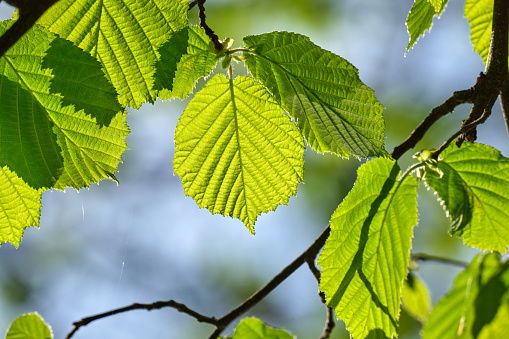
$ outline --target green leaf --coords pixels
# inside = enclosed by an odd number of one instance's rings
[[[325,293],[328,305],[334,308],[338,317],[344,321],[353,338],[391,338],[397,334],[397,322],[399,313],[401,286],[406,276],[413,228],[417,222],[416,194],[417,180],[410,174],[399,180],[400,169],[396,162],[379,157],[361,166],[358,171],[358,178],[353,188],[334,213],[330,221],[331,233],[317,262],[322,269],[320,289]]]
[[[426,324],[423,328],[423,339],[452,339],[461,338],[465,339],[484,338],[498,338],[499,336],[490,337],[489,335],[500,331],[509,327],[509,318],[503,316],[507,314],[509,302],[509,262],[501,264],[499,255],[495,253],[478,255],[464,271],[459,274],[455,280],[453,288],[433,309]],[[506,331],[500,338],[505,337],[507,333]]]
[[[441,178],[436,172],[426,169],[426,182],[437,194],[452,221],[451,233],[462,238],[466,244],[484,250],[490,250],[505,252],[509,243],[509,229],[506,224],[509,219],[509,180],[507,176],[509,169],[509,159],[502,156],[499,151],[487,145],[466,143],[460,149],[455,145],[451,145],[441,154],[442,160],[438,162],[438,167],[443,174]]]
[[[273,32],[265,34],[245,37],[244,42],[249,51],[243,54],[248,71],[258,80],[267,87],[281,105],[296,121],[309,145],[318,152],[331,152],[347,158],[351,154],[358,157],[365,157],[385,155],[384,144],[384,122],[382,114],[383,108],[374,96],[374,92],[359,79],[358,70],[346,60],[317,46],[306,37],[298,34],[286,32]]]
[[[268,326],[259,319],[252,317],[242,319],[236,328],[233,334],[229,339],[294,339],[295,337],[291,335],[287,332],[285,330],[272,328],[273,327]]]
[[[465,2],[464,15],[468,19],[470,26],[470,35],[474,50],[480,55],[485,63],[487,63],[491,38],[491,33],[493,10],[493,0],[468,0]]]
[[[38,226],[39,222],[41,205],[42,189],[37,190],[32,188],[28,185],[14,173],[5,166],[0,169],[0,243],[9,242],[17,248],[20,244],[24,231],[27,226]]]
[[[125,2],[120,0],[61,0],[50,8],[38,22],[62,37],[71,41],[98,59],[102,64],[108,77],[118,92],[120,103],[124,106],[139,108],[141,104],[148,101],[152,102],[156,99],[157,90],[153,88],[154,82],[155,65],[159,59],[158,49],[167,40],[169,35],[187,27],[187,13],[189,2],[185,0],[142,0]]]
[[[260,213],[274,210],[279,204],[287,204],[288,198],[296,193],[297,185],[303,179],[303,153],[304,145],[299,131],[262,86],[251,78],[243,76],[237,77],[234,82],[229,80],[223,75],[216,75],[207,84],[188,104],[176,127],[175,142],[174,170],[181,178],[186,195],[193,197],[200,207],[205,207],[214,213],[240,218],[253,234],[255,220]]]
[[[39,25],[34,25],[0,61],[0,67],[4,86],[0,90],[0,129],[0,165],[6,166],[20,177],[30,186],[36,189],[53,187],[63,189],[68,185],[78,189],[106,178],[115,179],[114,173],[121,159],[121,155],[126,148],[125,138],[129,132],[125,120],[125,115],[116,98],[115,90],[102,73],[100,63],[77,47],[47,31]],[[1,28],[5,31],[5,23]]]
[[[431,30],[433,18],[441,15],[447,4],[448,0],[415,0],[414,4],[411,9],[406,20],[406,24],[410,38],[406,51],[408,51],[416,43],[420,36],[423,36],[426,30]]]
[[[13,321],[10,326],[6,335],[6,339],[53,339],[53,334],[50,327],[46,324],[39,314],[35,313],[27,313],[20,316]]]
[[[410,271],[402,286],[402,307],[413,317],[419,321],[424,323],[426,320],[430,310],[430,297],[428,288],[422,279],[417,275],[411,271]]]
[[[174,97],[185,99],[193,90],[198,79],[209,75],[217,63],[216,53],[210,50],[209,45],[210,40],[202,28],[195,26],[191,26],[174,34],[170,38],[159,50],[161,57],[156,73],[156,80],[164,76],[164,74],[172,75],[167,77],[165,83],[160,82],[155,87],[161,91],[157,95],[162,99],[169,99]]]

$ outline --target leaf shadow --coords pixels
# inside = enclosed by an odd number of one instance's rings
[[[158,91],[166,89],[171,91],[173,88],[173,83],[177,69],[177,65],[181,59],[187,52],[189,33],[189,28],[187,27],[171,34],[168,40],[159,47],[158,50],[160,57],[156,62],[155,66],[156,70],[154,74],[154,83],[153,88]]]
[[[387,306],[382,303],[375,292],[371,283],[362,270],[364,253],[368,239],[370,226],[383,201],[385,200],[397,181],[398,176],[400,171],[397,163],[394,163],[389,176],[386,180],[377,198],[372,203],[368,215],[363,224],[360,236],[358,249],[348,270],[337,291],[332,297],[329,303],[329,307],[335,308],[339,303],[343,297],[348,287],[357,273],[365,286],[368,290],[375,305],[384,313],[388,316],[393,326],[397,328],[397,321],[392,316]],[[383,330],[377,329],[370,331],[368,337],[371,338],[381,338],[376,331],[381,331],[383,335]],[[372,337],[370,335],[375,335]]]
[[[62,105],[66,106],[71,105],[78,111],[83,109],[85,113],[96,119],[96,121],[100,126],[109,125],[111,121],[123,108],[118,101],[118,95],[115,89],[106,76],[99,61],[91,55],[69,41],[59,38],[55,38],[50,44],[43,59],[41,67],[44,69],[50,69],[53,75],[50,86],[50,93],[55,94],[61,97]]]
[[[6,76],[2,76],[0,90],[0,166],[6,166],[31,187],[35,189],[48,188],[52,187],[63,171],[63,160],[56,136],[53,131],[54,125],[47,117],[44,110],[29,91],[18,82],[11,81]]]

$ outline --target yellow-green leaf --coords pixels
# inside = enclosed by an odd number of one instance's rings
[[[279,204],[287,204],[288,198],[296,193],[297,185],[303,179],[303,140],[295,125],[271,97],[264,87],[250,77],[240,76],[233,81],[229,80],[223,75],[216,75],[207,84],[189,103],[177,125],[175,136],[174,170],[181,178],[186,195],[193,197],[200,207],[205,207],[212,212],[241,219],[252,233],[255,221],[260,213],[274,210]]]

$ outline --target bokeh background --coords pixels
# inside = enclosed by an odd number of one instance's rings
[[[206,315],[219,317],[236,306],[269,280],[308,247],[326,226],[331,215],[354,183],[359,160],[344,160],[332,155],[319,155],[309,149],[305,153],[305,183],[299,185],[297,196],[273,212],[260,216],[255,226],[257,234],[252,237],[241,222],[200,210],[191,198],[185,198],[179,177],[173,174],[172,165],[174,129],[187,101],[174,100],[143,105],[139,111],[130,110],[127,119],[132,132],[127,139],[128,146],[117,174],[120,184],[105,180],[86,189],[44,192],[40,229],[28,228],[19,249],[4,243],[0,249],[0,332],[6,330],[12,319],[25,312],[38,311],[52,327],[56,338],[63,338],[71,329],[72,322],[91,315],[137,302],[148,303],[159,300],[174,299]],[[434,20],[434,28],[405,55],[408,36],[404,22],[413,0],[209,0],[206,4],[207,21],[220,37],[231,37],[240,48],[243,36],[278,30],[294,31],[309,36],[313,42],[347,59],[359,69],[361,79],[372,88],[386,109],[386,148],[390,151],[407,136],[431,109],[441,103],[456,90],[470,88],[484,67],[480,57],[471,48],[468,22],[463,16],[463,1],[451,0],[440,20]],[[273,326],[286,328],[299,338],[318,338],[325,322],[325,309],[317,294],[317,283],[307,267],[302,267],[250,312]],[[150,311],[134,311],[100,320],[80,329],[73,338],[207,338],[214,329],[172,309]],[[432,192],[419,188],[419,225],[414,229],[413,252],[422,252],[468,261],[477,252],[447,234],[448,221]],[[450,288],[454,277],[461,269],[451,266],[428,262],[420,264],[419,275],[428,283],[434,304]],[[478,131],[479,141],[496,147],[509,157],[509,142],[498,103],[491,117]],[[465,105],[440,121],[415,149],[437,147],[458,128],[470,108]],[[418,338],[420,325],[402,312],[400,338]],[[338,322],[331,338],[348,338],[343,324]],[[9,18],[14,11],[2,1],[0,8],[1,19]],[[412,163],[411,151],[400,160],[403,168]],[[198,22],[195,8],[191,13],[191,21]],[[239,64],[235,69],[236,74],[246,73]]]

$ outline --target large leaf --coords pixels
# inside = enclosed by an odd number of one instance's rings
[[[122,105],[137,108],[144,102],[152,102],[156,99],[157,90],[153,88],[154,80],[155,66],[159,59],[158,48],[167,40],[171,33],[181,30],[187,26],[187,13],[189,2],[185,0],[132,0],[128,1],[114,0],[61,0],[48,10],[38,22],[63,37],[71,41],[97,58],[102,64],[108,77],[119,93],[119,100]]]
[[[407,46],[407,52],[416,43],[420,36],[423,36],[426,30],[431,30],[433,18],[441,15],[448,1],[449,0],[415,0],[415,1],[407,17],[406,24],[410,38],[409,42]]]
[[[20,316],[13,321],[10,326],[8,330],[5,339],[53,339],[53,334],[51,329],[37,313],[27,313]]]
[[[245,37],[243,42],[250,51],[244,52],[245,62],[249,72],[266,86],[286,111],[294,118],[310,146],[318,152],[330,152],[346,157],[352,154],[358,157],[367,157],[384,155],[384,122],[382,114],[383,108],[374,96],[374,92],[359,79],[358,70],[346,60],[317,46],[306,37],[298,34],[286,32],[274,32],[265,34]]]
[[[83,51],[39,26],[35,25],[0,61],[0,67],[4,86],[0,90],[1,127],[0,140],[0,165],[7,166],[34,189],[55,187],[61,189],[69,186],[80,188],[106,178],[115,179],[114,174],[121,159],[121,155],[126,148],[125,139],[128,133],[123,110],[117,101],[115,91],[102,72],[99,62]]]
[[[465,3],[465,17],[467,17],[470,25],[470,35],[474,50],[480,55],[485,63],[487,63],[491,38],[491,33],[493,10],[493,0],[467,0]]]
[[[0,171],[0,243],[9,242],[16,247],[19,246],[24,230],[28,226],[38,226],[39,222],[41,204],[40,200],[42,196],[42,189],[37,190],[30,187],[14,173],[13,174],[5,165]]]
[[[485,255],[478,255],[466,269],[456,278],[452,289],[433,309],[426,324],[423,329],[423,339],[477,339],[502,338],[506,336],[509,325],[508,309],[509,301],[509,263],[500,264],[500,255],[492,253]],[[496,334],[504,333],[501,337]]]
[[[487,145],[466,143],[460,149],[455,145],[451,145],[441,154],[442,160],[438,162],[438,167],[443,174],[442,178],[436,171],[427,169],[425,178],[427,183],[437,194],[452,221],[451,233],[461,237],[467,245],[478,248],[505,252],[509,243],[509,230],[508,226],[509,214],[509,179],[507,175],[509,171],[509,159],[502,156],[499,151]]]
[[[161,91],[157,95],[162,99],[169,99],[174,97],[185,99],[193,90],[198,79],[209,75],[218,61],[215,51],[209,47],[210,40],[202,28],[195,26],[190,26],[172,35],[168,41],[163,44],[159,50],[162,56],[161,60],[158,64],[155,78],[157,82],[155,87]],[[157,79],[165,79],[164,83]],[[165,77],[165,74],[170,76]]]
[[[294,339],[294,337],[284,330],[280,329],[276,329],[264,324],[262,320],[252,317],[242,319],[235,329],[234,334],[228,339]]]
[[[243,221],[250,231],[254,232],[254,222],[259,214],[275,209],[279,204],[287,204],[288,198],[296,193],[297,185],[303,179],[303,152],[304,146],[301,135],[295,126],[268,94],[265,88],[251,78],[243,76],[237,77],[234,82],[229,80],[223,75],[216,75],[188,104],[176,127],[175,140],[174,172],[181,177],[186,195],[193,197],[200,207],[205,207],[212,212],[234,217]]]
[[[358,171],[358,178],[352,190],[334,213],[330,221],[331,233],[318,260],[322,272],[320,290],[325,293],[328,305],[334,308],[338,317],[344,321],[353,338],[391,338],[397,334],[397,324],[399,313],[401,286],[406,276],[413,228],[417,222],[416,194],[417,182],[413,176],[407,176],[402,180],[397,180],[401,170],[396,163],[387,159],[378,158],[361,166]]]

